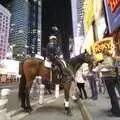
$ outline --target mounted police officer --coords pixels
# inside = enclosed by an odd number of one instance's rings
[[[47,46],[46,50],[47,48],[47,53],[46,53],[49,60],[52,60],[52,56],[53,57],[57,55],[58,56],[62,55],[62,51],[60,46],[57,40],[57,37],[53,35],[52,34],[49,38],[49,44],[48,42]]]

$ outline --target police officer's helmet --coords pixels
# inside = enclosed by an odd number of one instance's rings
[[[57,39],[57,37],[53,35],[48,38],[50,39]]]
[[[52,42],[57,42],[57,37],[53,35],[49,37],[49,40]]]

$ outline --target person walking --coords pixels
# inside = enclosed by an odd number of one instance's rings
[[[76,83],[77,81],[77,86],[79,89],[80,95],[79,95],[81,99],[85,98],[86,100],[88,98],[87,95],[85,88],[85,79],[83,70],[83,66],[81,66],[76,73],[75,78]],[[83,96],[84,94],[84,98]]]
[[[115,61],[109,51],[104,51],[103,53],[104,61],[103,61],[101,66],[100,69],[102,79],[106,82],[105,83],[109,97],[110,97],[111,105],[111,110],[110,108],[111,113],[115,116],[120,117],[120,109],[118,99],[115,91],[116,81],[116,76],[115,65]]]

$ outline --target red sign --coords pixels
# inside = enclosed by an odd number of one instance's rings
[[[120,0],[104,0],[105,10],[107,18],[107,20],[109,31],[110,34],[114,32],[114,31],[120,27]]]
[[[110,7],[113,14],[117,8],[120,4],[120,0],[108,0],[108,4]]]

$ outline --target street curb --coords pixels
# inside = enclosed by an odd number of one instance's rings
[[[84,120],[93,120],[93,119],[86,105],[85,106],[85,102],[80,99],[77,101],[77,105],[78,104],[82,115]]]

